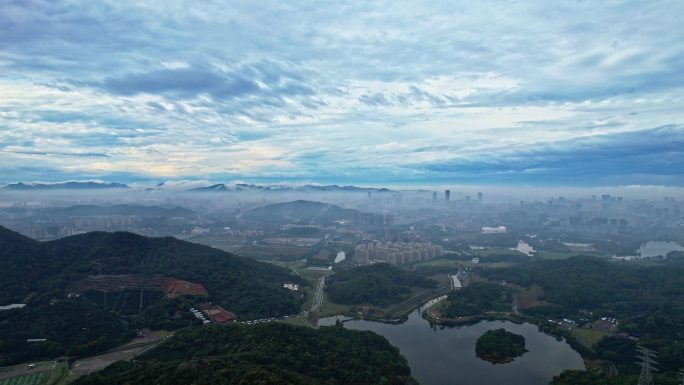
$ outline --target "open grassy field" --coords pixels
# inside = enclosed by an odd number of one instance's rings
[[[304,247],[291,245],[269,244],[264,244],[254,245],[243,237],[233,237],[228,235],[216,234],[211,234],[192,238],[189,241],[210,246],[242,256],[265,260],[278,259],[292,260],[302,258],[305,254],[311,250],[311,247]]]
[[[486,257],[492,255],[518,255],[523,256],[525,255],[515,250],[512,250],[508,248],[485,248],[487,249],[475,250],[470,250],[469,253],[473,255],[478,255],[482,257]]]
[[[310,259],[316,260],[330,262],[334,259],[333,251],[329,249],[326,248],[319,251]]]
[[[439,273],[441,274],[435,274],[428,277],[429,278],[434,280],[438,282],[440,287],[450,287],[451,283],[451,281],[448,274],[444,273]]]
[[[206,245],[226,251],[233,252],[237,249],[246,245],[247,243],[246,238],[242,237],[236,237],[230,236],[226,234],[210,234],[196,237],[189,239],[190,242],[202,244]]]
[[[318,318],[321,318],[338,315],[348,315],[352,314],[351,308],[354,306],[350,305],[346,305],[338,304],[331,302],[327,294],[324,291],[323,296],[323,300],[321,306],[316,313]]]
[[[315,288],[319,278],[323,276],[332,274],[332,270],[308,270],[306,264],[301,261],[265,261],[275,265],[290,269],[296,273],[299,276],[305,279]]]
[[[465,261],[454,260],[443,258],[434,259],[420,262],[413,264],[417,267],[423,266],[444,267],[449,267],[458,268],[467,267],[473,265],[469,262]]]
[[[591,346],[595,344],[601,340],[604,336],[608,336],[610,334],[596,330],[580,328],[576,328],[572,330],[573,334],[584,342],[588,345]]]
[[[63,362],[56,365],[54,369],[51,371],[49,376],[44,385],[62,385],[66,384],[69,380],[69,371],[67,367],[67,364]]]
[[[303,258],[305,254],[307,254],[311,248],[309,247],[285,246],[277,245],[250,245],[248,246],[240,247],[230,251],[236,255],[263,260],[276,259],[295,260]]]
[[[284,323],[292,325],[299,326],[313,327],[316,325],[314,325],[310,322],[308,318],[302,317],[290,317],[292,318],[278,320],[277,322]]]
[[[309,281],[313,288],[315,287],[320,277],[329,275],[333,272],[329,270],[310,270],[300,269],[302,270],[297,270],[297,274],[308,281]]]
[[[540,251],[539,252],[535,252],[534,257],[536,259],[549,260],[553,260],[566,259],[579,254],[575,253],[555,252]]]
[[[516,263],[508,262],[495,262],[493,263],[487,263],[486,266],[488,268],[507,268],[512,267],[516,265]]]
[[[0,385],[41,385],[45,384],[50,376],[51,371],[41,371],[8,378],[0,379]]]
[[[0,367],[0,385],[21,385],[48,384],[48,379],[50,379],[50,384],[53,385],[57,384],[57,380],[61,378],[63,373],[66,369],[66,364],[56,364],[52,361],[32,362],[33,367],[29,367],[28,364],[23,364],[4,367]]]
[[[289,261],[273,260],[269,260],[267,261],[263,261],[269,263],[292,270],[296,272],[306,267],[305,263],[300,260],[296,261]]]

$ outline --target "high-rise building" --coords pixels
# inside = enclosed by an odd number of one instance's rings
[[[478,201],[481,202],[482,202],[483,198],[483,194],[482,192],[478,192],[477,197],[478,195]]]
[[[445,201],[448,202],[450,201],[450,190],[445,190]]]
[[[386,214],[385,217],[385,225],[388,226],[392,226],[394,223],[394,215],[390,214]]]
[[[433,192],[432,194],[432,198],[433,202],[436,202],[437,200],[437,192]]]
[[[386,242],[374,241],[369,243],[356,246],[355,253],[355,259],[362,264],[367,264],[373,262],[383,262],[395,265],[436,258],[442,255],[443,251],[442,247],[428,243],[418,243],[412,242],[408,243],[400,242]]]

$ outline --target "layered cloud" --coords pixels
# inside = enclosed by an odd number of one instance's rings
[[[601,135],[574,139],[546,145],[504,150],[494,157],[489,154],[480,154],[471,158],[442,162],[436,162],[425,165],[427,170],[441,175],[446,180],[454,177],[472,182],[483,180],[490,182],[516,182],[526,184],[591,185],[677,185],[679,180],[684,178],[684,129],[680,126],[666,126],[652,129],[608,135]]]
[[[60,2],[20,0],[0,3],[0,181],[100,178],[124,182],[163,179],[300,181],[427,184],[466,183],[605,185],[649,184],[684,185],[681,149],[684,145],[684,29],[678,16],[684,13],[682,1],[548,2],[440,2],[406,4],[394,2],[231,2],[149,1]]]

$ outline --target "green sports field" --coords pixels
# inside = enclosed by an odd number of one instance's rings
[[[0,379],[0,385],[40,385],[44,384],[47,380],[51,372],[49,371],[44,371],[40,372],[37,372],[15,377],[8,378],[4,379]]]

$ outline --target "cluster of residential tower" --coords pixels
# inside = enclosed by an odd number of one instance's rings
[[[364,264],[368,264],[372,262],[385,262],[393,265],[397,265],[434,258],[441,256],[443,251],[441,246],[425,243],[409,242],[411,243],[399,242],[388,242],[384,243],[376,240],[369,243],[358,245],[355,250],[355,257],[357,261]]]

